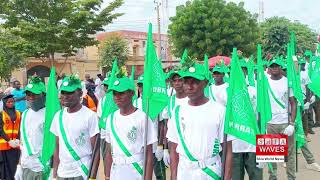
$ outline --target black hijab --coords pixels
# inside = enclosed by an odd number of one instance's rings
[[[7,95],[2,98],[3,104],[3,111],[7,113],[10,117],[12,121],[15,121],[16,119],[16,113],[15,106],[11,107],[13,108],[8,108],[6,105],[6,104],[8,100],[8,99],[13,98],[13,95]]]

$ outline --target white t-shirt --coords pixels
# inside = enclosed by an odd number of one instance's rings
[[[225,83],[221,85],[216,86],[218,85],[212,84],[210,87],[209,85],[210,89],[211,92],[209,92],[210,94],[210,99],[214,100],[215,98],[215,101],[219,103],[224,106],[226,106],[227,102],[227,89],[229,85],[228,83]],[[213,98],[214,96],[214,99]]]
[[[270,87],[278,101],[279,101],[285,106],[284,109],[280,106],[272,96],[271,92],[269,92],[270,101],[271,105],[272,115],[272,120],[267,123],[274,124],[283,124],[288,123],[288,98],[293,96],[292,90],[290,88],[289,95],[288,97],[288,83],[288,82],[286,77],[283,77],[279,80],[272,80],[270,76],[268,79]]]
[[[140,95],[140,97],[135,100],[134,99],[133,105],[137,108],[143,110],[142,107],[142,98]]]
[[[219,176],[221,173],[221,161],[219,157],[219,153],[222,149],[220,145],[223,141],[224,137],[224,133],[225,107],[211,100],[207,101],[209,102],[199,106],[192,106],[188,104],[184,106],[180,106],[179,117],[181,132],[187,147],[190,152],[195,159],[200,160],[205,160],[214,156],[218,156],[218,161],[214,165],[214,167],[210,166],[207,167],[216,168],[216,172]],[[190,162],[186,155],[180,140],[177,128],[175,117],[175,112],[172,117],[168,122],[168,129],[166,137],[172,142],[177,144],[176,150],[179,155],[178,175],[178,179],[204,179],[209,176],[204,174],[200,168],[194,169],[190,169],[183,164]],[[217,146],[220,148],[218,150],[213,147]],[[228,137],[228,141],[230,140]]]
[[[311,81],[308,75],[308,71],[306,69],[305,71],[301,71],[300,76],[301,82],[301,86],[303,94],[303,98],[306,99],[306,87]]]
[[[35,155],[29,156],[28,153],[27,148],[23,139],[23,129],[21,124],[20,128],[20,132],[21,146],[20,144],[21,152],[21,164],[22,168],[26,168],[31,170],[35,172],[39,172],[43,170],[43,167],[38,158],[41,154],[42,152],[43,140],[43,136],[45,117],[45,109],[47,108],[43,108],[35,112],[34,110],[30,109],[29,109],[27,113],[24,112],[21,117],[23,119],[25,115],[25,126],[26,134],[28,138],[28,141],[31,147],[32,153]]]
[[[237,140],[232,141],[232,145],[233,153],[251,152],[256,152],[256,148],[255,146],[244,141],[239,139],[235,139]],[[255,88],[250,86],[248,86],[248,92],[250,97],[250,101],[251,101],[254,111],[256,114],[257,100],[257,93]]]
[[[95,113],[83,105],[79,111],[72,113],[68,113],[66,108],[64,108],[62,120],[68,142],[76,152],[81,159],[81,162],[89,168],[92,156],[92,148],[90,138],[94,136],[99,133],[98,120],[96,113]],[[81,176],[85,177],[82,170],[80,166],[80,162],[76,162],[70,153],[66,146],[60,131],[60,126],[59,119],[60,111],[55,114],[51,127],[50,131],[55,135],[59,137],[59,156],[60,162],[58,168],[58,176],[64,178],[69,178]]]
[[[145,132],[145,127],[146,115],[142,110],[138,109],[133,113],[129,115],[125,116],[120,114],[120,110],[118,110],[114,113],[113,120],[115,130],[122,142],[132,155],[136,154],[143,153],[144,142]],[[112,148],[112,156],[126,156],[119,146],[113,135],[111,131],[111,127],[110,120],[111,116],[108,116],[107,120],[106,131],[106,142],[110,143]],[[149,118],[148,121],[147,145],[157,142],[157,133],[153,125],[153,123]]]
[[[170,105],[170,109],[171,115],[172,115],[174,108],[179,105],[183,105],[188,104],[188,102],[189,98],[187,97],[179,99],[180,98],[176,98],[176,96],[171,96],[169,100]],[[165,119],[169,119],[168,106],[163,110],[162,114],[162,118]]]

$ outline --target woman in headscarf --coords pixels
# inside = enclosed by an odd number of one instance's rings
[[[0,179],[5,180],[14,180],[14,176],[16,171],[20,156],[20,151],[19,146],[20,142],[19,137],[20,133],[20,129],[21,115],[19,111],[15,110],[15,105],[14,107],[15,102],[13,96],[14,95],[8,95],[2,98],[3,104],[3,111],[0,112]]]

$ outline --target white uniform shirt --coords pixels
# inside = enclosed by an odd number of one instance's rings
[[[132,155],[143,154],[144,150],[144,138],[146,134],[145,130],[146,114],[142,110],[138,109],[133,113],[126,116],[121,115],[119,109],[114,113],[113,120],[115,130],[121,141],[128,150]],[[125,165],[112,165],[111,171],[111,175],[110,179],[116,180],[129,179],[137,179],[140,177],[141,180],[141,175],[137,172],[131,164]],[[106,142],[111,144],[112,150],[112,157],[127,157],[120,147],[113,135],[111,130],[111,126],[110,121],[111,116],[108,116],[106,124],[106,133],[105,137]],[[153,144],[157,142],[157,132],[156,132],[152,122],[149,118],[148,120],[147,145]],[[138,164],[142,165],[142,161],[137,163],[140,163]]]
[[[25,143],[23,140],[23,133],[22,124],[20,127],[20,132],[21,146],[20,144],[21,152],[21,164],[22,168],[26,168],[31,170],[35,172],[39,172],[43,170],[43,167],[38,158],[42,154],[43,138],[44,125],[45,117],[45,109],[47,108],[42,108],[36,112],[31,109],[29,109],[27,113],[24,112],[21,117],[23,119],[25,115],[25,128],[28,141],[31,147],[32,153],[35,155],[29,156],[28,153],[26,145],[25,147]]]
[[[305,71],[301,71],[300,76],[301,82],[301,86],[303,94],[303,98],[306,99],[306,87],[311,81],[308,75],[308,71],[306,69]]]
[[[97,114],[99,121],[102,115],[102,107],[105,100],[105,96],[98,102],[97,110]],[[101,139],[105,139],[105,130],[101,128],[100,131],[100,137]]]
[[[72,113],[68,113],[66,108],[64,108],[62,120],[68,142],[76,152],[81,159],[81,162],[89,168],[92,156],[92,148],[90,138],[94,136],[99,133],[98,120],[96,113],[95,113],[83,105],[79,111]],[[59,137],[59,156],[60,162],[58,168],[58,176],[64,178],[69,178],[82,176],[85,177],[79,163],[74,160],[66,146],[60,131],[60,126],[59,119],[60,111],[55,114],[51,127],[50,131],[54,134]]]
[[[170,111],[171,115],[175,112],[173,111],[175,107],[179,105],[183,105],[188,104],[189,97],[188,99],[188,97],[182,98],[180,99],[176,97],[176,96],[171,96],[169,101],[170,105]],[[162,117],[164,119],[169,119],[168,106],[163,110]],[[174,104],[173,103],[173,98],[175,97]]]
[[[180,106],[179,118],[181,130],[182,135],[187,146],[191,154],[198,160],[205,160],[213,156],[217,156],[219,158],[213,166],[207,166],[211,169],[212,167],[218,175],[221,175],[221,161],[218,153],[214,149],[215,145],[219,147],[219,151],[223,150],[222,149],[219,143],[223,143],[224,131],[225,107],[211,100],[207,101],[209,102],[199,106],[192,106],[188,104],[184,106]],[[180,140],[179,135],[177,129],[175,117],[175,112],[172,117],[168,122],[168,129],[166,137],[172,142],[177,144],[177,148],[176,150],[179,155],[178,176],[177,174],[178,179],[198,180],[199,179],[208,179],[209,176],[204,173],[200,168],[191,169],[184,165],[190,162],[186,155]]]
[[[228,83],[224,83],[224,84],[218,86],[214,84],[213,83],[210,87],[210,91],[212,91],[208,93],[210,93],[210,99],[214,100],[213,99],[211,95],[213,95],[213,96],[217,102],[224,106],[226,106],[227,102],[227,89],[229,85]]]
[[[294,96],[293,95],[291,88],[289,92],[289,96],[288,95],[288,81],[286,77],[283,77],[279,80],[273,80],[269,77],[268,79],[270,87],[273,92],[275,96],[285,107],[284,109],[278,104],[272,96],[270,91],[269,94],[270,99],[272,114],[272,120],[267,123],[274,124],[283,124],[288,123],[288,97],[290,97]]]
[[[255,146],[244,141],[239,139],[235,139],[237,140],[232,141],[232,145],[233,153],[251,152],[256,152],[256,146]],[[257,100],[257,95],[256,88],[249,86],[248,87],[248,91],[250,98],[250,100],[252,104],[254,111],[256,114]]]

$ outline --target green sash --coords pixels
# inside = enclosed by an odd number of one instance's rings
[[[132,155],[122,142],[117,134],[115,130],[113,120],[114,122],[113,118],[114,120],[113,116],[114,118],[114,113],[111,114],[110,125],[112,133],[112,134],[114,137],[119,146],[124,153],[127,157],[131,157]],[[143,175],[143,170],[137,162],[136,162],[132,163],[132,164],[137,171],[140,175]]]
[[[63,141],[71,155],[74,159],[76,161],[80,161],[81,165],[81,168],[84,173],[84,174],[88,176],[89,172],[88,168],[81,162],[81,158],[79,156],[72,147],[69,143],[67,139],[67,138],[63,124],[62,117],[63,119],[63,113],[64,109],[63,109],[61,110],[60,111],[59,118],[60,130],[63,140]]]
[[[211,98],[215,101],[216,101],[216,100],[213,94],[212,90],[212,86],[210,86],[209,93]]]
[[[173,95],[173,97],[172,95],[168,104],[168,115],[170,119],[172,115],[171,112],[174,108],[175,106],[176,95]]]
[[[180,106],[177,106],[175,110],[175,118],[177,129],[179,136],[179,138],[183,147],[185,153],[189,159],[190,161],[197,162],[198,160],[194,157],[192,155],[188,149],[183,138],[181,131],[179,119],[179,114]],[[206,173],[207,175],[211,177],[215,180],[220,180],[220,176],[215,173],[214,171],[207,167],[203,168],[202,167],[202,171]]]
[[[271,94],[273,98],[279,106],[283,109],[285,109],[285,105],[280,102],[276,97],[271,88],[270,85],[268,87],[269,91]]]

